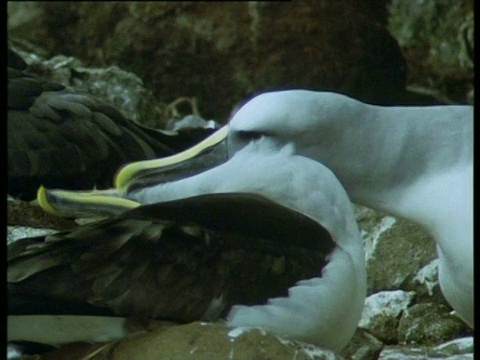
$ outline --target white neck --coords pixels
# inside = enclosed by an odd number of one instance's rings
[[[472,162],[473,133],[472,106],[410,107],[380,107],[367,105],[367,115],[361,118],[350,118],[347,125],[342,124],[340,133],[334,134],[331,145],[327,143],[307,149],[305,155],[325,163],[338,177],[354,202],[418,222],[424,222],[418,213],[424,214],[436,204],[429,203],[429,198],[425,197],[423,204],[403,201],[411,194],[411,190],[416,187],[420,190],[424,185],[442,191],[447,184],[448,178],[437,185],[435,180],[443,173],[448,173],[454,166],[465,166]],[[344,141],[338,139],[349,139]]]

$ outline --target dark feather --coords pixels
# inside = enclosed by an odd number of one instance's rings
[[[259,196],[244,194],[212,194],[140,207],[108,220],[79,227],[75,230],[42,237],[20,240],[8,247],[9,313],[14,314],[56,311],[49,304],[73,309],[78,313],[90,313],[92,304],[107,313],[111,309],[117,314],[186,322],[207,317],[212,299],[222,299],[226,306],[214,315],[224,316],[233,304],[263,304],[268,298],[288,295],[286,290],[299,280],[320,276],[328,255],[335,245],[328,232],[311,218]],[[84,310],[79,306],[84,303],[91,305]]]
[[[157,130],[144,127],[126,118],[113,107],[92,95],[71,89],[59,84],[46,81],[29,74],[18,65],[13,51],[9,48],[8,89],[8,119],[7,123],[8,141],[8,194],[29,200],[33,199],[39,186],[43,185],[52,188],[81,189],[104,188],[111,187],[114,175],[120,166],[130,162],[168,156],[186,149],[211,134],[213,130],[199,129],[195,131],[180,133],[174,136]]]

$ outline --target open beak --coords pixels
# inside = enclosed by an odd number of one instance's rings
[[[126,193],[140,188],[144,188],[164,182],[173,181],[192,176],[216,166],[224,162],[228,159],[226,140],[228,133],[228,124],[196,145],[182,152],[171,156],[158,159],[135,162],[127,165],[120,169],[115,177],[114,184],[115,188]]]
[[[140,203],[121,197],[116,189],[84,191],[76,191],[56,189],[48,189],[42,186],[37,190],[37,201],[44,211],[57,216],[78,218],[83,217],[92,217],[116,215],[141,205]]]
[[[37,190],[37,201],[44,210],[57,216],[78,217],[105,216],[118,214],[136,207],[143,205],[128,199],[128,192],[170,181],[174,181],[194,175],[214,167],[228,160],[226,141],[228,133],[228,124],[196,145],[182,152],[171,156],[153,160],[141,161],[128,164],[119,170],[114,178],[114,189],[85,191],[73,191],[57,189],[47,189],[42,186]]]

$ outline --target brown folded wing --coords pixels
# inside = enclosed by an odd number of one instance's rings
[[[99,313],[112,311],[117,314],[153,318],[159,318],[183,322],[224,316],[233,304],[263,304],[271,297],[286,296],[288,287],[300,280],[320,276],[328,255],[335,245],[327,231],[318,223],[306,216],[261,197],[245,194],[213,194],[159,204],[143,206],[106,221],[79,227],[74,230],[44,237],[21,240],[8,247],[9,310],[11,314],[40,313]]]

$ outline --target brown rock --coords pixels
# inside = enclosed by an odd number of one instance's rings
[[[76,224],[73,220],[54,216],[47,213],[38,206],[34,206],[27,202],[19,200],[7,201],[7,224],[11,226],[25,226],[37,228],[42,228],[64,230],[75,228]]]
[[[356,1],[299,1],[283,3],[251,2],[211,3],[206,2],[112,3],[42,3],[35,8],[36,17],[28,22],[20,22],[12,4],[10,11],[9,36],[32,40],[48,49],[51,56],[59,54],[72,55],[92,66],[106,66],[115,65],[139,75],[145,83],[163,101],[168,103],[181,96],[197,96],[202,115],[224,121],[235,104],[251,94],[271,89],[298,88],[339,91],[368,102],[390,103],[399,101],[406,82],[405,63],[397,43],[382,24],[386,23],[386,0],[371,0],[358,5]],[[35,20],[33,29],[27,25]]]
[[[42,360],[53,360],[60,359],[59,354],[72,360],[79,359],[85,356],[92,360],[128,360],[132,359],[141,360],[153,360],[157,359],[182,360],[190,358],[197,360],[227,359],[244,360],[287,360],[294,359],[301,360],[342,359],[329,351],[319,349],[307,344],[291,341],[281,340],[275,335],[256,329],[241,332],[237,332],[238,336],[232,336],[232,332],[222,324],[216,324],[195,322],[190,324],[171,327],[165,330],[155,331],[125,339],[115,343],[102,346],[85,345],[81,347],[77,344],[72,347],[65,347],[58,351],[44,356]]]
[[[390,7],[389,29],[398,41],[408,64],[408,82],[411,87],[426,92],[438,95],[442,95],[443,99],[447,101],[473,104],[474,73],[473,69],[474,27],[473,0],[414,1],[392,0]]]

